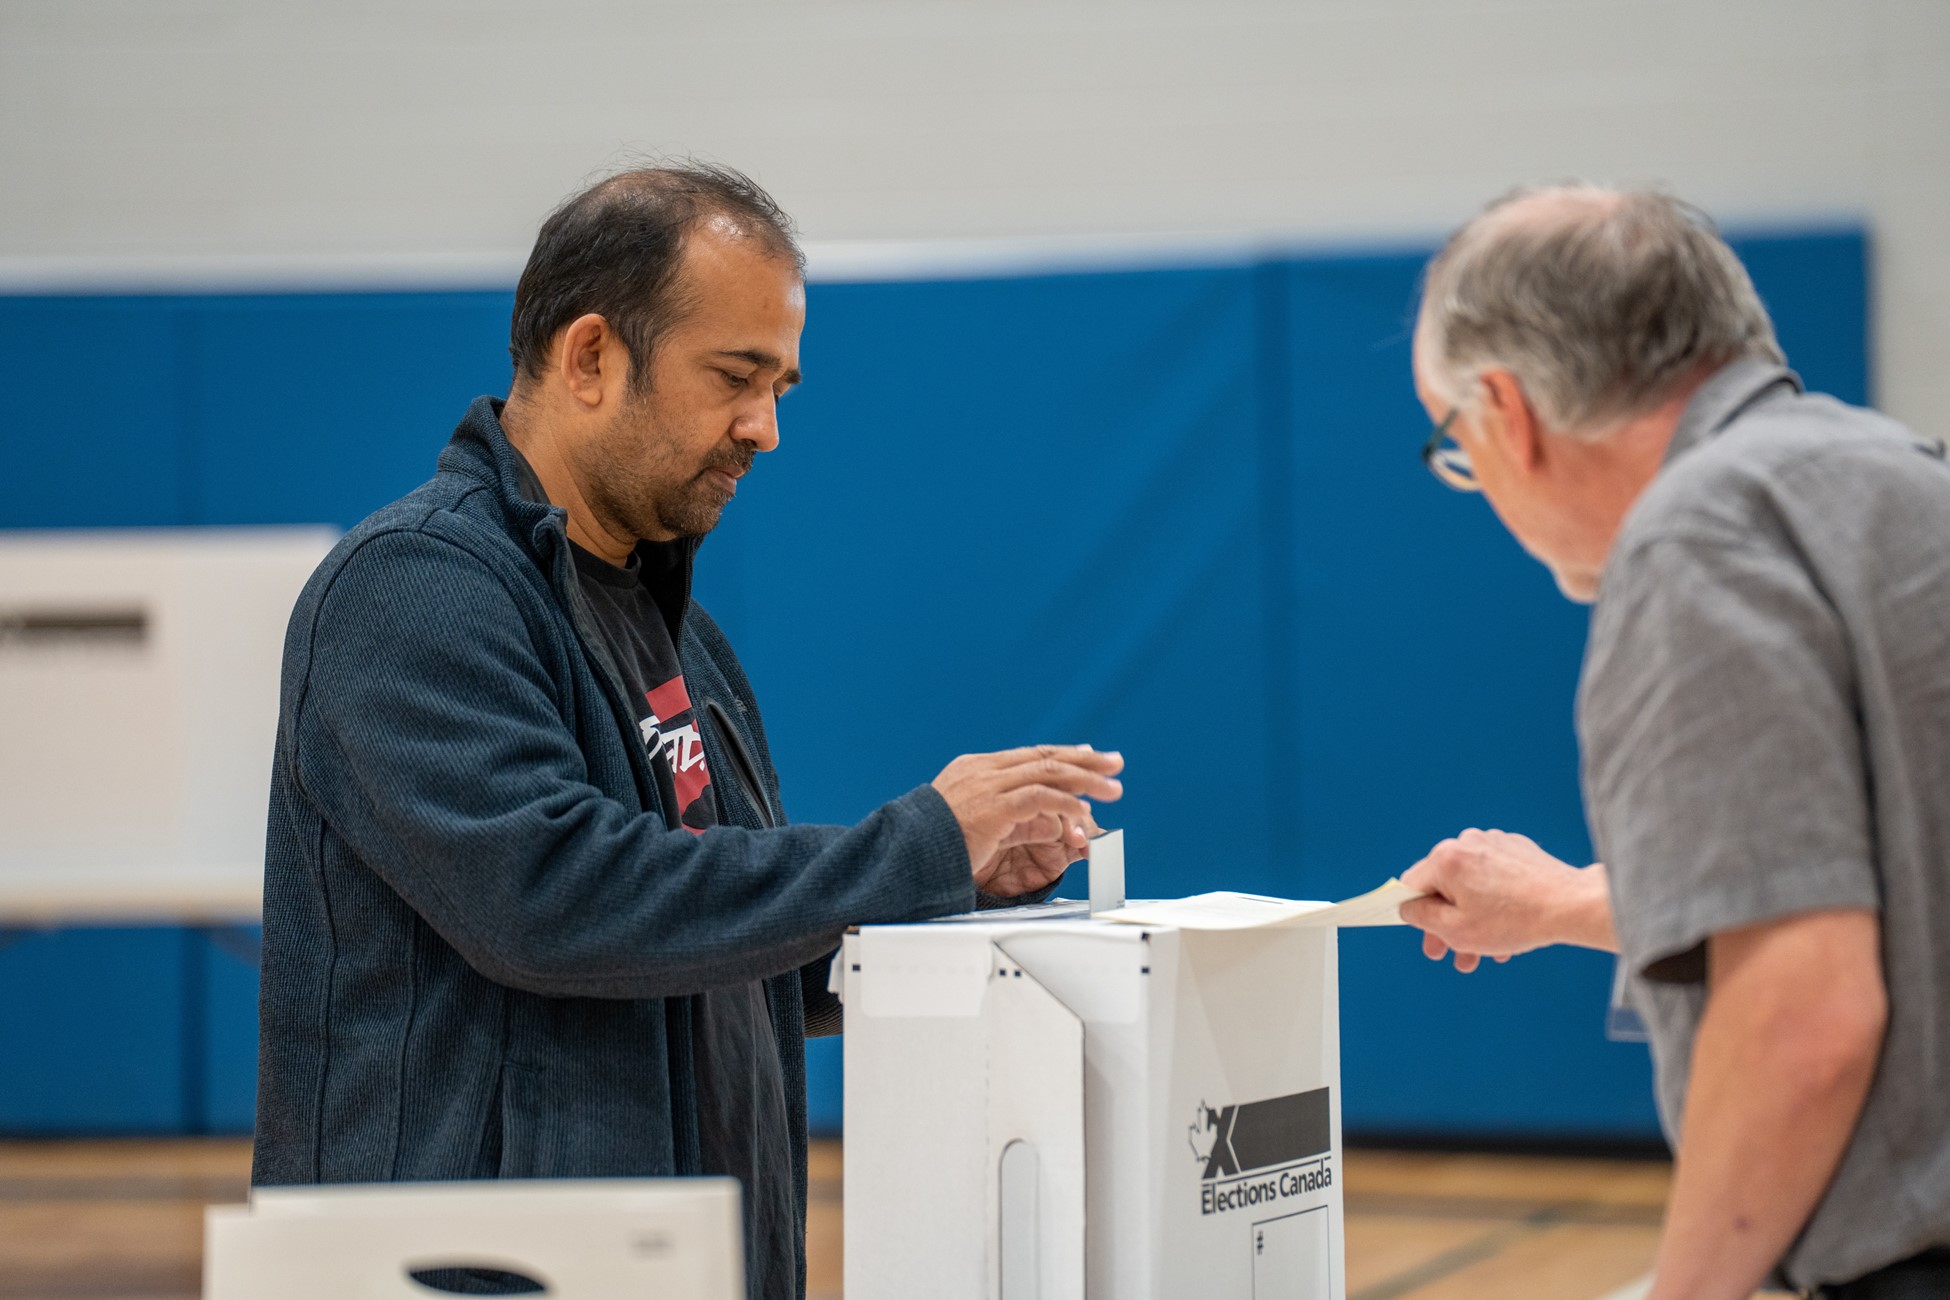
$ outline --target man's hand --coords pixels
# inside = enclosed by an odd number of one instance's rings
[[[1423,951],[1437,962],[1453,949],[1458,970],[1471,972],[1485,955],[1503,962],[1513,955],[1561,942],[1616,952],[1605,870],[1601,863],[1581,870],[1553,858],[1524,835],[1472,829],[1441,843],[1400,878],[1404,884],[1429,896],[1402,905],[1402,920],[1424,931]]]
[[[1054,828],[1033,828],[1031,834],[1050,829],[1054,837],[1003,848],[991,864],[991,872],[985,882],[978,877],[978,887],[999,898],[1014,898],[1040,890],[1058,880],[1072,863],[1087,857],[1088,841],[1102,830],[1088,813],[1080,824],[1065,821]]]
[[[1122,756],[1085,747],[1044,745],[990,754],[957,757],[932,783],[953,811],[964,833],[976,888],[1004,897],[1030,892],[1054,882],[1071,862],[1082,856],[1096,827],[1088,800],[1113,801],[1121,797]]]

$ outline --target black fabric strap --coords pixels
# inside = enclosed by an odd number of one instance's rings
[[[1812,1293],[1811,1300],[1939,1300],[1950,1295],[1950,1248],[1936,1248],[1886,1267],[1851,1282],[1823,1287]]]

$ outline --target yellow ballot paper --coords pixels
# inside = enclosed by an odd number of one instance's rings
[[[1136,924],[1167,926],[1194,931],[1221,931],[1266,928],[1353,927],[1403,924],[1398,911],[1402,903],[1423,895],[1392,878],[1373,891],[1339,903],[1290,900],[1223,891],[1177,899],[1142,903],[1097,913],[1098,919]]]

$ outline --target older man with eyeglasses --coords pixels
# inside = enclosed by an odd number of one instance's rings
[[[1619,952],[1622,994],[1648,1025],[1677,1170],[1652,1295],[1658,1300],[1744,1299],[1764,1280],[1851,1299],[1950,1295],[1950,475],[1944,448],[1875,413],[1802,391],[1744,268],[1700,213],[1661,193],[1560,185],[1503,198],[1456,233],[1429,267],[1413,353],[1416,388],[1437,427],[1423,458],[1447,485],[1480,493],[1571,599],[1595,604],[1577,709],[1588,820],[1605,865],[1572,868],[1517,834],[1471,830],[1439,845],[1404,878],[1430,895],[1402,909],[1436,960],[1452,952],[1460,969],[1560,942]]]

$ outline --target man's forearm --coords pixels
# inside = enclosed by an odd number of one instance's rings
[[[1714,983],[1696,1040],[1676,1173],[1652,1300],[1746,1300],[1784,1254],[1825,1192],[1859,1116],[1874,1072],[1886,1012],[1873,914],[1836,911],[1793,918],[1765,930],[1796,930],[1787,939],[1750,930],[1714,938]]]

